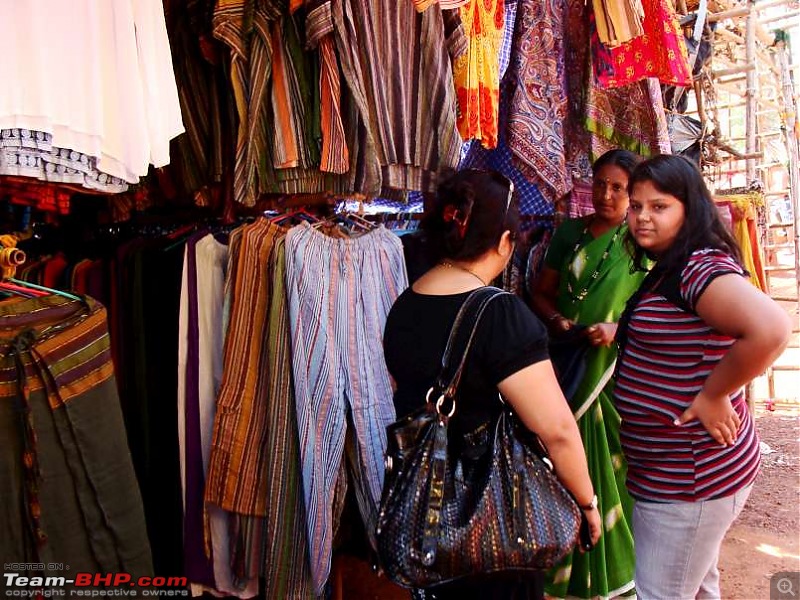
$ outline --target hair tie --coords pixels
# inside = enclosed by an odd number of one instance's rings
[[[454,222],[458,229],[459,236],[462,240],[465,236],[467,227],[469,220],[469,216],[463,216],[460,210],[453,205],[446,205],[443,210],[442,217],[445,223]]]

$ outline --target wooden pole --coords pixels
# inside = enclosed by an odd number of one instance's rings
[[[760,20],[759,23],[763,25],[766,24],[787,19],[794,19],[800,14],[800,10],[788,12],[781,15],[777,15],[765,18]]]
[[[748,15],[750,11],[750,5],[728,10],[717,13],[709,14],[707,20],[710,23],[718,21],[740,17]]]
[[[798,129],[798,122],[797,109],[792,79],[790,74],[787,49],[784,40],[776,42],[776,57],[781,75],[785,139],[789,161],[789,190],[793,211],[794,227],[795,273],[797,294],[800,299],[800,231],[798,231],[798,213],[800,209],[800,151],[797,137],[795,133]]]
[[[717,70],[712,71],[711,75],[715,78],[719,78],[742,73],[747,73],[756,69],[756,65],[752,63],[736,66],[729,68]]]
[[[746,103],[746,147],[745,151],[746,155],[754,155],[757,151],[757,121],[756,117],[757,105],[757,73],[755,69],[749,69],[746,73],[746,80],[747,84],[745,97]],[[751,10],[748,15],[746,25],[746,64],[755,67],[756,51],[756,36],[757,12],[751,9],[755,6],[755,0],[749,0],[748,6]],[[747,172],[748,184],[752,182],[756,174],[755,159],[747,159]]]
[[[746,74],[747,85],[745,94],[746,106],[746,133],[746,168],[747,186],[754,182],[756,175],[756,167],[755,156],[757,149],[757,118],[756,114],[757,108],[756,86],[758,82],[758,75],[756,70],[749,70]],[[746,63],[754,66],[756,58],[756,30],[758,13],[755,9],[755,0],[748,0],[748,14],[746,24]],[[752,414],[755,408],[754,385],[751,381],[746,388],[746,397],[749,408]]]

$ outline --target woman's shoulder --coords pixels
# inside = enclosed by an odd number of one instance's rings
[[[539,319],[520,297],[511,293],[503,293],[494,300],[487,309],[487,322],[495,334],[499,333],[516,335],[520,334],[537,336],[546,334],[546,329]]]
[[[684,278],[700,272],[709,271],[718,271],[723,270],[727,272],[733,272],[744,274],[744,269],[732,255],[718,248],[701,248],[693,251],[689,256],[683,271]]]
[[[680,293],[682,298],[693,309],[699,299],[713,280],[722,275],[733,274],[745,276],[746,272],[733,256],[722,250],[714,248],[701,248],[692,252],[682,270],[680,280]]]

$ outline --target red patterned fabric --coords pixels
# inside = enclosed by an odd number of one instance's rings
[[[598,81],[602,87],[618,87],[630,84],[649,77],[658,78],[662,83],[681,86],[691,86],[692,76],[683,35],[670,0],[642,0],[645,13],[644,26],[645,34],[611,49],[610,53],[613,59],[613,73],[597,72]]]
[[[564,129],[568,111],[564,43],[565,3],[554,0],[520,0],[517,9],[515,38],[512,53],[515,58],[510,64],[504,80],[510,87],[511,99],[508,118],[507,141],[513,156],[514,165],[531,181],[539,185],[542,193],[551,203],[565,195],[571,187],[571,180],[566,167]]]

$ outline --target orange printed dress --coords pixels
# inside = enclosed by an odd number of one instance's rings
[[[683,35],[670,0],[642,0],[645,16],[643,24],[644,34],[609,50],[613,61],[613,73],[598,73],[599,84],[606,88],[620,87],[650,77],[658,78],[662,83],[680,86],[691,86],[692,76]]]
[[[453,76],[457,94],[458,104],[457,127],[463,140],[478,139],[485,148],[491,149],[497,147],[499,92],[499,54],[503,36],[504,16],[504,0],[470,0],[459,9],[461,18],[468,42],[468,50],[456,59],[453,66]]]

